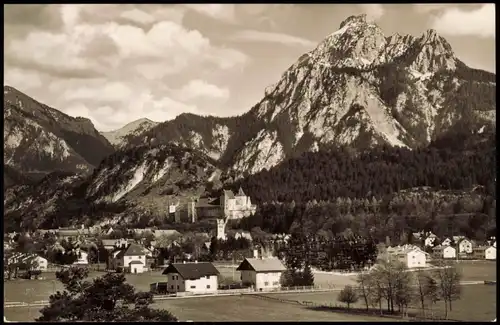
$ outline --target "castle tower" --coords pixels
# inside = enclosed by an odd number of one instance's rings
[[[217,219],[217,233],[216,238],[218,239],[225,240],[226,238],[225,228],[226,226],[227,221],[224,219]]]

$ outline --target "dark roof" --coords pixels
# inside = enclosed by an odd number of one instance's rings
[[[201,262],[197,263],[175,263],[171,264],[164,270],[162,274],[166,275],[172,273],[178,273],[184,279],[198,279],[204,276],[209,276],[218,275],[219,272],[212,263],[208,262]]]
[[[256,258],[246,258],[239,266],[236,270],[238,271],[247,270],[252,270],[258,272],[286,271],[286,269],[278,258],[262,258],[264,259]]]
[[[138,264],[142,265],[145,264],[140,261],[136,260],[132,261],[128,264],[131,265]]]
[[[127,249],[121,250],[120,253],[117,254],[116,258],[122,259],[124,256],[144,256],[145,254],[142,247],[134,243],[133,243],[129,245]]]

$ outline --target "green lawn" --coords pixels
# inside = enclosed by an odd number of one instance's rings
[[[496,286],[480,284],[476,285],[468,285],[462,286],[462,294],[461,299],[452,303],[452,310],[449,314],[448,319],[464,321],[489,321],[496,318]],[[344,306],[337,299],[339,294],[338,290],[333,292],[303,293],[297,293],[269,294],[270,297],[288,300],[305,301],[311,302],[320,305]],[[444,304],[440,302],[433,308],[435,315],[440,315],[444,316]],[[354,307],[365,308],[364,302],[361,300],[351,306]],[[418,309],[418,305],[414,306]]]

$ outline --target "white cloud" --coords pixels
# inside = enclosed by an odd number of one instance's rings
[[[495,4],[484,4],[477,9],[471,10],[466,10],[455,8],[450,8],[443,11],[438,15],[433,17],[432,28],[445,35],[464,36],[477,36],[486,38],[489,37],[495,37]]]
[[[385,11],[382,4],[360,4],[360,5],[363,11],[367,16],[367,20],[368,19],[372,21],[376,21],[378,20],[384,15]]]
[[[200,113],[199,107],[205,107],[207,99],[216,99],[219,103],[226,100],[230,94],[227,88],[220,88],[210,83],[210,78],[226,70],[242,68],[248,63],[248,57],[240,51],[214,44],[197,30],[186,29],[181,23],[183,10],[176,6],[153,7],[149,5],[125,6],[122,10],[113,5],[98,5],[94,7],[83,5],[62,5],[59,10],[63,25],[59,30],[43,30],[35,28],[25,35],[11,35],[5,43],[5,56],[4,71],[6,84],[17,88],[38,100],[71,115],[90,118],[99,130],[116,129],[134,120],[145,117],[159,122],[174,118],[182,112]],[[146,30],[136,25],[150,25]]]
[[[225,22],[234,23],[236,22],[235,11],[235,4],[184,4],[185,7],[194,11],[200,14],[210,17],[214,19],[220,20]]]
[[[242,31],[237,31],[231,35],[230,39],[235,40],[243,41],[264,42],[280,43],[286,45],[308,47],[308,48],[315,47],[318,43],[306,39],[286,34],[278,33],[264,32],[253,30],[244,30]]]
[[[125,11],[120,15],[121,17],[137,23],[142,25],[146,25],[154,22],[155,20],[154,16],[151,15],[143,11],[136,8],[133,9]]]
[[[4,69],[4,81],[5,85],[18,85],[20,91],[24,91],[27,92],[33,89],[35,89],[43,86],[42,78],[40,73],[24,69],[18,68]]]
[[[184,101],[190,101],[194,99],[203,98],[224,100],[228,99],[230,94],[228,88],[221,88],[215,85],[210,84],[203,80],[196,79],[191,81],[186,85],[181,88],[178,94],[179,98]]]

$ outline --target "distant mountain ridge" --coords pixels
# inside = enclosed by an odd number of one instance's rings
[[[159,124],[146,118],[141,118],[141,119],[131,122],[127,124],[123,127],[119,129],[100,133],[113,145],[118,148],[121,148],[126,142],[127,137],[138,135],[147,131],[153,127]]]
[[[14,88],[4,85],[4,165],[10,167],[11,173],[16,172],[27,177],[31,174],[36,180],[49,173],[56,171],[66,171],[85,174],[91,173],[92,169],[100,163],[103,158],[114,152],[114,148],[94,127],[91,121],[80,117],[74,118],[39,102],[22,93]],[[4,170],[4,180],[6,175]]]

